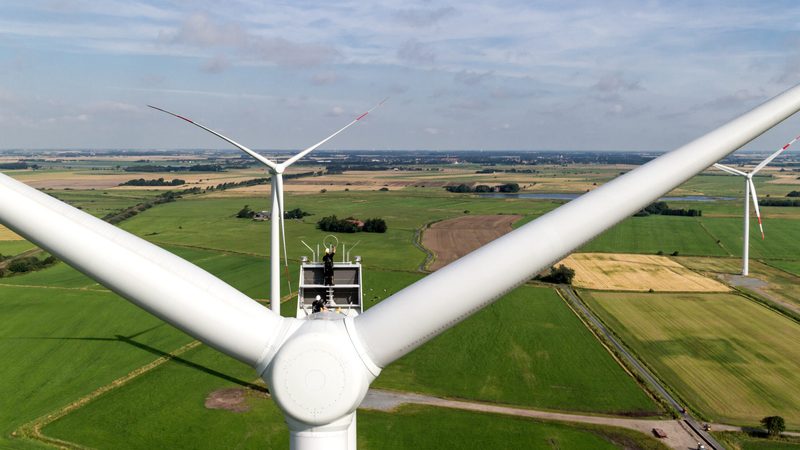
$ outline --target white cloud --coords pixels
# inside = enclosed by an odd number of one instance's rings
[[[404,42],[397,51],[397,55],[400,60],[414,64],[429,65],[435,63],[437,58],[436,54],[430,45],[418,41],[414,39],[411,39]]]
[[[160,33],[160,40],[164,43],[203,48],[230,48],[247,57],[255,58],[262,61],[279,65],[296,66],[313,66],[334,60],[340,55],[337,50],[326,44],[318,44],[294,42],[281,37],[265,37],[253,34],[247,31],[238,23],[225,23],[213,20],[207,14],[197,13],[189,16],[177,30]]]
[[[433,9],[425,9],[419,8],[398,10],[394,14],[395,18],[402,23],[414,27],[426,27],[434,25],[446,18],[457,14],[457,10],[450,6]]]

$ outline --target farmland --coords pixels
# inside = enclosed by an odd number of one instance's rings
[[[7,228],[0,225],[0,241],[14,241],[21,240],[24,238],[22,238]]]
[[[542,408],[633,415],[650,415],[659,413],[654,404],[621,369],[552,290],[539,288],[523,287],[512,292],[507,297],[390,366],[376,381],[376,387],[423,392],[451,397],[466,398]],[[587,365],[593,367],[591,374],[578,368]]]
[[[742,297],[728,294],[652,294],[584,292],[583,296],[600,315],[650,367],[690,404],[705,416],[716,421],[743,424],[754,424],[764,416],[776,414],[785,417],[788,427],[797,429],[800,423],[800,394],[795,387],[800,383],[800,349],[796,344],[800,338],[800,326],[795,322]]]
[[[98,448],[123,446],[131,449],[168,448],[285,448],[288,444],[288,434],[281,414],[273,402],[260,391],[251,389],[246,392],[247,411],[237,413],[225,410],[202,408],[206,395],[222,388],[238,388],[252,381],[252,369],[235,362],[213,350],[202,347],[183,354],[180,360],[167,363],[152,372],[57,421],[43,430],[47,436]],[[618,438],[620,432],[605,427],[592,428],[548,423],[502,416],[413,406],[391,413],[363,410],[359,411],[359,445],[364,448],[406,448],[410,444],[417,448],[441,448],[443,442],[459,442],[465,449],[497,445],[497,436],[507,436],[503,443],[513,447],[519,445],[531,448],[551,448],[554,442],[567,448],[617,448],[605,439]],[[440,433],[420,432],[429,429],[433,420],[440,426]]]
[[[566,261],[578,270],[576,285],[594,289],[657,291],[653,294],[587,291],[582,294],[610,326],[677,393],[704,416],[715,420],[752,425],[763,411],[782,413],[797,430],[797,397],[778,398],[774,392],[796,384],[797,324],[757,304],[731,293],[713,277],[737,273],[741,248],[741,204],[737,200],[702,203],[703,217],[654,216],[629,218],[582,248],[595,254],[575,254]],[[657,416],[664,413],[549,287],[524,286],[385,369],[375,387],[547,410],[608,414]],[[13,323],[0,325],[0,346],[13,347],[14,355],[34,355],[24,368],[0,368],[0,395],[5,395],[0,414],[1,446],[38,447],[31,441],[9,438],[11,431],[189,342],[190,338],[143,313],[61,262],[43,271],[0,279],[0,304]],[[518,181],[527,192],[581,192],[609,180],[630,167],[600,166],[575,167],[539,166],[536,173],[475,174],[480,165],[425,171],[362,171],[288,180],[287,209],[300,208],[314,215],[286,222],[291,284],[296,286],[299,255],[309,254],[300,240],[313,246],[327,235],[314,225],[324,216],[383,217],[389,225],[388,233],[337,234],[339,239],[365,259],[365,307],[370,307],[425,275],[416,271],[426,255],[413,244],[417,232],[433,224],[424,234],[450,223],[476,223],[490,216],[517,227],[557,207],[562,201],[488,198],[444,192],[442,185],[457,182],[500,183]],[[202,345],[53,422],[43,430],[46,435],[94,447],[162,448],[285,445],[287,432],[279,412],[260,390],[247,387],[257,381],[254,371]],[[201,266],[253,298],[267,303],[268,224],[233,217],[245,204],[256,210],[268,209],[267,185],[186,196],[150,209],[122,222],[119,226]],[[615,431],[408,405],[392,413],[364,410],[359,413],[359,441],[368,448],[441,446],[434,436],[416,431],[434,421],[470,448],[493,447],[500,435],[520,436],[512,445],[532,447],[557,442],[564,448],[582,447],[603,448]],[[787,302],[797,302],[800,245],[796,236],[798,214],[791,208],[764,208],[773,214],[766,223],[768,239],[752,245],[754,275],[766,284],[765,291]],[[109,187],[106,179],[91,190],[55,189],[48,192],[100,217],[152,198],[163,190]],[[672,193],[734,196],[741,187],[735,177],[701,176]],[[205,396],[222,388],[245,389],[248,411],[241,413],[203,408]],[[190,179],[195,185],[262,176],[261,171],[247,169]],[[33,246],[24,240],[0,240],[0,254],[18,254]],[[56,189],[81,170],[51,177]],[[703,310],[694,321],[680,321],[686,308]],[[102,179],[101,174],[83,173],[78,187]],[[44,382],[47,373],[58,368],[69,374]],[[295,305],[291,299],[282,305],[283,315],[294,315]],[[28,329],[19,328],[33,316],[43,320]],[[81,367],[96,359],[103,365],[84,372]],[[716,382],[697,385],[696,372]],[[669,202],[672,207],[697,207],[697,203]],[[640,299],[664,298],[655,308]],[[728,409],[729,397],[734,392],[741,400]],[[772,338],[757,333],[770,328],[776,332]],[[39,399],[36,382],[47,385]],[[641,326],[652,315],[657,326]],[[757,370],[771,375],[754,381]],[[488,431],[478,436],[472,430],[479,426]],[[282,284],[282,295],[289,295],[288,283]],[[17,382],[27,370],[32,379]],[[47,182],[45,170],[35,180]],[[715,293],[688,294],[693,289]],[[776,193],[786,186],[772,183]],[[508,230],[487,230],[499,235]],[[768,392],[760,399],[753,392]]]
[[[599,290],[643,291],[653,290],[660,292],[725,292],[730,289],[721,283],[693,272],[680,264],[667,257],[661,256],[626,254],[611,254],[577,253],[566,258],[559,263],[574,269],[576,273],[573,283],[576,287]]]
[[[470,215],[434,223],[423,231],[422,244],[434,253],[435,259],[428,269],[435,270],[440,268],[512,230],[511,225],[521,216],[509,215],[485,216]]]

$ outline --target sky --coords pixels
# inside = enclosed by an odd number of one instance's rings
[[[0,149],[114,149],[228,148],[223,141],[181,121],[146,107],[150,103],[186,116],[255,149],[298,149],[314,144],[387,96],[388,102],[323,148],[332,149],[424,149],[665,151],[680,146],[800,82],[800,3],[793,1],[496,1],[492,2],[388,1],[152,0],[3,0],[0,4]],[[790,119],[753,142],[748,148],[771,150],[800,134],[800,117]]]

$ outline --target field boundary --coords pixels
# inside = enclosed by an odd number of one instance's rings
[[[172,360],[178,356],[201,345],[200,341],[195,340],[134,370],[123,376],[58,409],[37,418],[21,426],[11,433],[11,437],[34,440],[56,448],[77,449],[86,449],[89,448],[78,444],[47,436],[42,433],[42,429],[53,422],[86,405],[107,393],[123,386],[135,379]]]
[[[418,267],[417,272],[430,273],[429,267],[436,259],[435,253],[426,247],[422,242],[424,231],[430,228],[433,224],[442,221],[440,220],[435,220],[422,225],[415,230],[415,235],[413,241],[414,246],[424,252],[426,256],[422,263]]]
[[[698,220],[698,223],[703,230],[716,242],[719,247],[727,253],[730,258],[734,256],[731,251],[727,248],[725,246],[722,242],[722,240],[717,238],[705,225],[702,220]]]

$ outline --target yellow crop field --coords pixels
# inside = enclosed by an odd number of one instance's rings
[[[727,286],[715,280],[692,271],[668,257],[652,255],[591,253],[576,253],[559,262],[575,270],[574,285],[583,288],[599,290],[638,291],[679,292],[726,292],[730,290]]]
[[[7,228],[1,225],[0,226],[0,241],[10,241],[23,240],[23,238]]]

